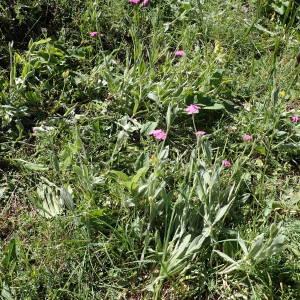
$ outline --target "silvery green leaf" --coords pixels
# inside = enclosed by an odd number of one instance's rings
[[[5,282],[2,284],[1,299],[6,300],[14,300],[16,299],[9,287]]]
[[[248,255],[248,257],[252,259],[256,257],[257,257],[258,253],[259,254],[263,247],[264,235],[265,234],[260,234],[262,235],[257,236],[253,243]]]
[[[158,123],[156,121],[154,122],[148,122],[142,125],[140,130],[142,134],[146,134],[147,135],[153,130],[156,128]]]
[[[153,92],[149,92],[151,93],[148,93],[147,97],[150,99],[155,101],[156,103],[158,100],[158,96]]]
[[[223,105],[219,103],[215,103],[211,106],[207,106],[203,107],[203,109],[208,110],[221,110],[225,109],[224,105]]]
[[[67,189],[63,188],[61,188],[60,191],[60,196],[63,204],[64,203],[68,209],[74,209],[74,203],[73,198],[71,194]]]
[[[134,200],[131,198],[127,198],[125,201],[125,206],[128,207],[134,207],[135,205]]]
[[[220,256],[226,261],[232,264],[237,265],[238,263],[226,254],[222,252],[217,250],[214,250],[212,251],[216,253]]]
[[[188,255],[192,255],[197,251],[201,249],[202,245],[205,240],[207,236],[204,234],[202,234],[193,239],[193,240],[190,244],[186,254]]]
[[[276,252],[282,248],[285,243],[286,239],[286,237],[284,235],[280,234],[276,237],[275,237],[270,246],[270,248]]]
[[[169,154],[169,146],[166,147],[159,152],[158,155],[159,160],[163,160],[167,158]]]
[[[47,171],[48,169],[49,168],[41,164],[29,162],[22,159],[13,159],[16,161],[20,163],[21,163],[22,167],[24,167],[26,169],[34,171]]]
[[[52,218],[62,213],[64,204],[62,199],[58,195],[56,191],[46,185],[42,184],[37,189],[37,193],[41,201],[41,203],[37,204],[37,211],[43,216],[47,218]]]
[[[246,246],[245,241],[241,238],[239,234],[238,235],[237,240],[245,255],[248,255],[248,250]]]
[[[172,109],[172,108],[171,104],[169,104],[166,117],[167,130],[169,130],[169,129],[171,125]]]
[[[5,193],[7,188],[5,187],[1,187],[0,190],[0,200],[4,195]]]
[[[93,179],[93,184],[95,185],[99,184],[103,184],[105,182],[105,178],[102,176],[94,176]]]
[[[233,264],[229,266],[222,271],[219,272],[219,274],[228,274],[232,272],[233,271],[240,269],[242,267],[238,264]]]
[[[212,225],[214,225],[220,221],[225,215],[228,211],[232,203],[231,201],[230,203],[229,203],[218,210],[217,214],[214,221]]]

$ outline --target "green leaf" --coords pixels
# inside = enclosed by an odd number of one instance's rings
[[[44,184],[41,184],[37,189],[37,193],[41,201],[40,203],[36,203],[37,207],[37,210],[43,217],[48,218],[52,218],[62,213],[64,207],[64,203],[62,198],[58,195],[58,193],[54,187],[51,187]]]
[[[40,45],[49,43],[51,40],[51,38],[45,38],[47,39],[42,39],[38,41],[34,42],[33,42],[29,45],[32,46],[32,47]]]
[[[11,292],[10,287],[9,289],[9,285],[8,287],[5,282],[4,282],[2,286],[1,296],[0,298],[3,300],[15,300],[16,298]]]
[[[137,187],[138,182],[140,179],[142,177],[147,173],[148,169],[148,167],[146,166],[141,168],[140,168],[134,176],[132,176],[130,183],[131,181],[131,189],[135,190]]]
[[[279,231],[280,225],[277,226],[277,225],[273,223],[273,225],[272,223],[269,230],[270,232],[270,236],[271,238],[275,238],[277,235]]]
[[[126,182],[124,181],[129,181],[129,176],[123,172],[122,171],[112,170],[109,172],[112,176],[113,174],[113,177],[118,178],[120,180]]]
[[[212,161],[212,150],[210,145],[208,141],[203,141],[201,144],[202,149],[206,159],[210,162]]]
[[[47,171],[48,169],[49,168],[41,164],[34,163],[28,162],[22,159],[14,159],[14,161],[16,161],[22,164],[20,165],[26,169],[34,171]]]
[[[5,193],[7,188],[5,187],[1,187],[0,190],[0,200],[4,195]]]
[[[239,263],[235,264],[232,264],[226,268],[222,271],[219,272],[219,274],[228,274],[232,272],[233,271],[240,269],[240,267],[241,267]]]
[[[239,234],[238,235],[237,240],[245,255],[248,255],[248,250],[246,246],[245,241],[241,238]]]
[[[151,93],[148,93],[147,97],[152,100],[156,102],[158,102],[159,98],[158,97],[154,92],[149,92]]]
[[[193,240],[190,244],[186,254],[188,255],[192,255],[193,254],[197,251],[202,247],[202,245],[206,239],[209,235],[209,231],[205,230],[204,230],[201,235],[200,235],[193,239]]]
[[[5,251],[5,254],[2,261],[3,267],[8,270],[13,262],[17,260],[16,239],[11,239]]]
[[[276,12],[281,15],[284,15],[285,11],[285,7],[283,5],[279,6],[274,4],[273,2],[271,5],[275,11]]]
[[[226,254],[222,252],[217,250],[214,250],[212,251],[216,253],[220,256],[226,261],[232,264],[237,265],[238,263],[231,258]]]
[[[279,251],[283,246],[285,244],[286,238],[284,235],[280,234],[275,238],[274,237],[274,241],[273,239],[271,246],[269,247],[275,252]]]
[[[74,209],[74,203],[73,198],[70,192],[65,188],[61,188],[60,191],[60,196],[63,202],[69,210],[70,209]]]
[[[248,255],[248,256],[250,259],[254,259],[262,249],[263,248],[264,234],[260,234],[262,235],[257,236],[253,243]]]
[[[214,221],[213,224],[214,225],[220,221],[225,215],[228,211],[232,203],[232,200],[231,202],[219,209],[217,213]]]
[[[256,151],[260,154],[266,156],[266,148],[264,146],[260,145],[259,145],[255,147],[255,151]]]
[[[167,131],[168,131],[171,125],[172,109],[172,108],[171,104],[169,104],[166,117]]]
[[[204,106],[203,109],[206,110],[221,110],[225,109],[224,105],[219,103],[215,103],[211,106]]]
[[[142,125],[140,130],[142,134],[146,134],[147,135],[153,130],[157,127],[158,122],[154,121],[156,122],[148,122]]]
[[[169,154],[169,146],[166,147],[160,150],[160,152],[158,154],[158,159],[160,160],[164,160],[168,158]]]
[[[183,256],[186,250],[190,243],[191,237],[191,235],[189,234],[187,235],[186,235],[176,248],[172,251],[172,255],[169,261],[169,264],[173,267],[171,268],[175,267],[176,263],[176,259],[177,260]]]
[[[121,130],[118,134],[114,152],[117,151],[117,152],[121,150],[122,146],[127,142],[128,136],[127,132],[123,130]]]

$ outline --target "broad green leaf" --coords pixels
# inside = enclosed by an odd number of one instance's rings
[[[225,109],[224,105],[223,105],[219,103],[215,103],[211,106],[204,106],[203,109],[206,110],[220,110]]]
[[[33,42],[32,41],[31,46],[36,46],[44,44],[46,44],[51,41],[51,38],[45,38],[47,39],[42,39],[38,41]]]
[[[284,235],[280,234],[278,236],[274,238],[270,247],[274,252],[276,252],[282,248],[285,243],[286,239],[286,237]]]
[[[245,241],[241,238],[239,234],[238,235],[237,240],[245,255],[248,255],[248,250],[246,246]]]
[[[275,238],[277,235],[279,231],[280,225],[277,225],[273,223],[274,224],[271,224],[270,228],[269,232],[270,230],[270,236],[271,238]]]
[[[154,92],[149,92],[151,93],[148,93],[147,97],[150,99],[156,101],[154,102],[158,102],[159,98],[158,97]]]
[[[37,209],[40,214],[44,217],[48,218],[52,218],[62,213],[64,207],[64,203],[62,199],[58,194],[58,193],[55,189],[48,186],[44,184],[41,184],[37,189],[37,193],[41,201],[41,203],[37,203]]]
[[[169,154],[169,146],[167,146],[158,153],[158,158],[159,160],[163,160],[167,158]]]
[[[125,182],[125,181],[129,181],[129,179],[130,179],[128,175],[121,171],[113,170],[112,169],[109,173],[113,175],[116,178]]]
[[[142,177],[147,173],[148,169],[147,165],[146,167],[144,167],[140,168],[134,176],[133,175],[130,181],[131,185],[131,189],[135,190],[137,187],[138,182],[140,179]]]
[[[173,262],[177,261],[175,260],[177,259],[183,255],[187,248],[189,244],[191,239],[191,235],[189,233],[188,235],[184,237],[182,241],[180,242],[178,247],[173,250],[171,260],[170,258],[170,263]]]
[[[220,221],[225,215],[228,211],[232,203],[231,201],[230,203],[229,203],[226,205],[219,209],[217,213],[214,221],[213,224],[214,225]]]
[[[156,122],[148,122],[142,125],[140,130],[142,134],[146,134],[147,135],[153,130],[157,127],[158,122],[154,121]]]
[[[255,147],[255,151],[259,152],[258,153],[263,155],[266,156],[266,148],[264,146],[260,145],[259,145]]]
[[[15,300],[16,298],[17,297],[13,296],[10,290],[9,286],[7,286],[5,282],[2,285],[2,289],[0,297],[2,300]]]
[[[248,256],[250,259],[254,259],[262,249],[263,248],[264,234],[260,234],[262,235],[257,236],[253,243],[248,255]]]
[[[73,209],[74,207],[74,203],[73,198],[70,192],[65,188],[61,188],[60,191],[60,196],[62,200],[62,201],[66,206],[69,209]]]
[[[32,74],[34,73],[31,71],[32,67],[30,63],[25,63],[23,66],[21,77],[25,80],[26,79]]]
[[[285,11],[285,7],[283,5],[279,6],[274,4],[273,2],[271,5],[276,12],[281,15],[284,15]]]
[[[118,134],[114,152],[116,151],[116,152],[120,151],[122,147],[126,142],[128,138],[128,135],[126,131],[122,130],[118,133]]]
[[[192,255],[201,248],[203,243],[208,236],[208,231],[206,235],[204,230],[204,232],[202,234],[193,239],[193,240],[190,244],[186,254],[188,255]]]

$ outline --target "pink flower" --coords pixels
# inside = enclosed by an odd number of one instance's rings
[[[248,134],[244,134],[242,138],[244,142],[249,142],[253,140],[253,136]]]
[[[183,50],[178,50],[175,52],[175,56],[177,57],[181,57],[185,56],[185,51]]]
[[[167,136],[167,133],[161,129],[155,129],[157,130],[153,130],[150,132],[150,136],[151,135],[157,140],[165,140]]]
[[[198,137],[202,137],[207,134],[206,133],[205,131],[198,131],[194,134]]]
[[[230,161],[228,160],[223,160],[222,162],[222,166],[225,168],[230,168],[232,165]]]
[[[140,3],[142,1],[140,0],[129,0],[129,3],[133,5],[136,5]]]
[[[199,113],[200,108],[199,105],[195,104],[192,104],[188,106],[185,110],[187,113],[188,114],[195,114]]]
[[[91,32],[88,34],[92,37],[97,37],[99,34],[99,32]]]
[[[146,7],[150,4],[150,0],[143,0],[142,5],[144,7]]]
[[[295,115],[290,118],[291,122],[295,123],[299,123],[300,121],[300,117]]]

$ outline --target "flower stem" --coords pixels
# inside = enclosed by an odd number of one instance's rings
[[[194,114],[192,114],[192,115],[193,126],[196,134],[197,131],[197,127],[196,129],[195,121]]]

